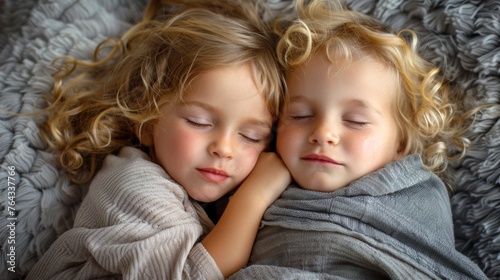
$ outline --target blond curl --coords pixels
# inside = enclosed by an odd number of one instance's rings
[[[296,12],[297,19],[290,21],[284,21],[277,24],[281,38],[278,44],[278,59],[288,72],[305,64],[318,52],[324,52],[332,64],[341,61],[353,61],[368,55],[382,62],[395,73],[399,83],[399,87],[395,104],[395,114],[402,142],[399,148],[404,155],[413,154],[421,155],[424,166],[439,175],[446,168],[449,161],[459,159],[463,157],[470,143],[465,135],[471,124],[471,117],[477,113],[480,107],[465,110],[456,102],[450,101],[450,91],[447,83],[440,74],[439,68],[426,61],[419,53],[417,35],[412,30],[403,30],[396,34],[386,26],[374,18],[360,13],[348,10],[336,1],[326,0],[314,0],[306,3],[302,0],[297,0]]]
[[[140,146],[139,134],[152,132],[152,126],[159,116],[162,107],[181,99],[186,87],[199,74],[217,68],[248,63],[252,65],[254,78],[264,94],[270,113],[277,117],[280,110],[283,92],[283,78],[275,53],[275,38],[270,27],[260,17],[268,11],[261,1],[228,0],[214,1],[202,0],[182,1],[176,0],[166,1],[152,0],[146,9],[142,20],[132,27],[119,39],[108,39],[97,47],[92,61],[77,60],[71,57],[62,57],[53,62],[59,70],[54,76],[54,90],[48,101],[48,118],[41,127],[43,136],[58,155],[58,162],[69,174],[73,182],[82,183],[91,179],[106,155],[115,152],[123,146]]]

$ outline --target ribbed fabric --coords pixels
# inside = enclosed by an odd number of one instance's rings
[[[357,180],[348,186],[333,192],[317,192],[302,189],[292,184],[266,211],[250,257],[251,265],[236,274],[230,279],[258,279],[263,275],[273,275],[273,279],[288,279],[291,274],[296,279],[487,279],[477,265],[455,249],[450,204],[445,186],[437,176],[424,169],[419,155],[411,155]]]
[[[84,279],[121,276],[125,279],[223,279],[223,276],[212,258],[199,242],[201,237],[212,228],[213,224],[199,205],[191,200],[183,188],[171,180],[160,166],[149,161],[147,155],[135,148],[124,147],[117,156],[110,155],[106,157],[103,167],[93,180],[88,193],[77,214],[74,227],[59,237],[31,271],[27,279]]]

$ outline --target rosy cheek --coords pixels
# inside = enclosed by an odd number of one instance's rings
[[[200,146],[203,139],[202,135],[195,133],[191,131],[182,130],[172,136],[175,142],[179,149],[182,149],[183,151],[190,150],[194,150]]]
[[[248,151],[243,155],[239,157],[242,162],[238,165],[241,167],[241,171],[245,177],[248,176],[248,175],[255,166],[256,164],[261,151],[259,150],[251,150],[253,151]]]
[[[380,147],[380,140],[376,138],[370,137],[365,137],[359,136],[357,137],[352,137],[349,141],[345,142],[350,148],[350,152],[356,154],[361,158],[374,157],[379,153]]]
[[[278,153],[278,154],[285,155],[287,154],[289,149],[290,141],[286,141],[290,138],[289,135],[288,131],[283,131],[281,132],[277,132],[279,133],[276,144],[276,149]]]
[[[362,143],[363,148],[362,150],[366,152],[371,151],[374,153],[377,153],[380,149],[380,139],[371,137],[372,138],[368,138],[363,141],[363,145]]]
[[[165,145],[165,149],[172,155],[181,156],[189,151],[189,150],[194,148],[197,139],[195,135],[187,129],[181,126],[177,125],[173,125],[169,131],[164,131],[162,136],[159,138],[160,142],[155,143],[155,145]]]
[[[372,158],[375,169],[380,168],[393,161],[393,156],[396,149],[391,143],[387,143],[387,139],[380,138],[371,138],[367,139],[364,143],[363,150],[366,155]]]

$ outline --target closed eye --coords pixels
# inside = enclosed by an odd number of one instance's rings
[[[254,144],[268,144],[269,141],[271,136],[271,131],[265,130],[259,129],[261,130],[248,130],[242,131],[238,134],[244,139],[244,141]]]
[[[240,134],[245,140],[251,143],[255,143],[256,144],[262,143],[263,140],[250,137],[243,134]]]
[[[203,123],[201,122],[188,119],[185,119],[188,124],[194,127],[201,128],[206,128],[211,126],[211,124],[209,123]]]
[[[369,124],[368,122],[360,121],[349,120],[345,120],[346,123],[351,126],[358,127],[363,127]]]
[[[291,115],[289,118],[293,120],[303,120],[315,117],[311,115]]]

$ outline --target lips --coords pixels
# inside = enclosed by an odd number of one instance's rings
[[[222,170],[221,170],[213,168],[200,168],[196,170],[208,181],[214,183],[221,183],[230,177]]]
[[[318,154],[310,154],[300,158],[303,160],[307,161],[321,164],[334,165],[342,165],[342,164],[335,161],[329,157],[324,155]]]

